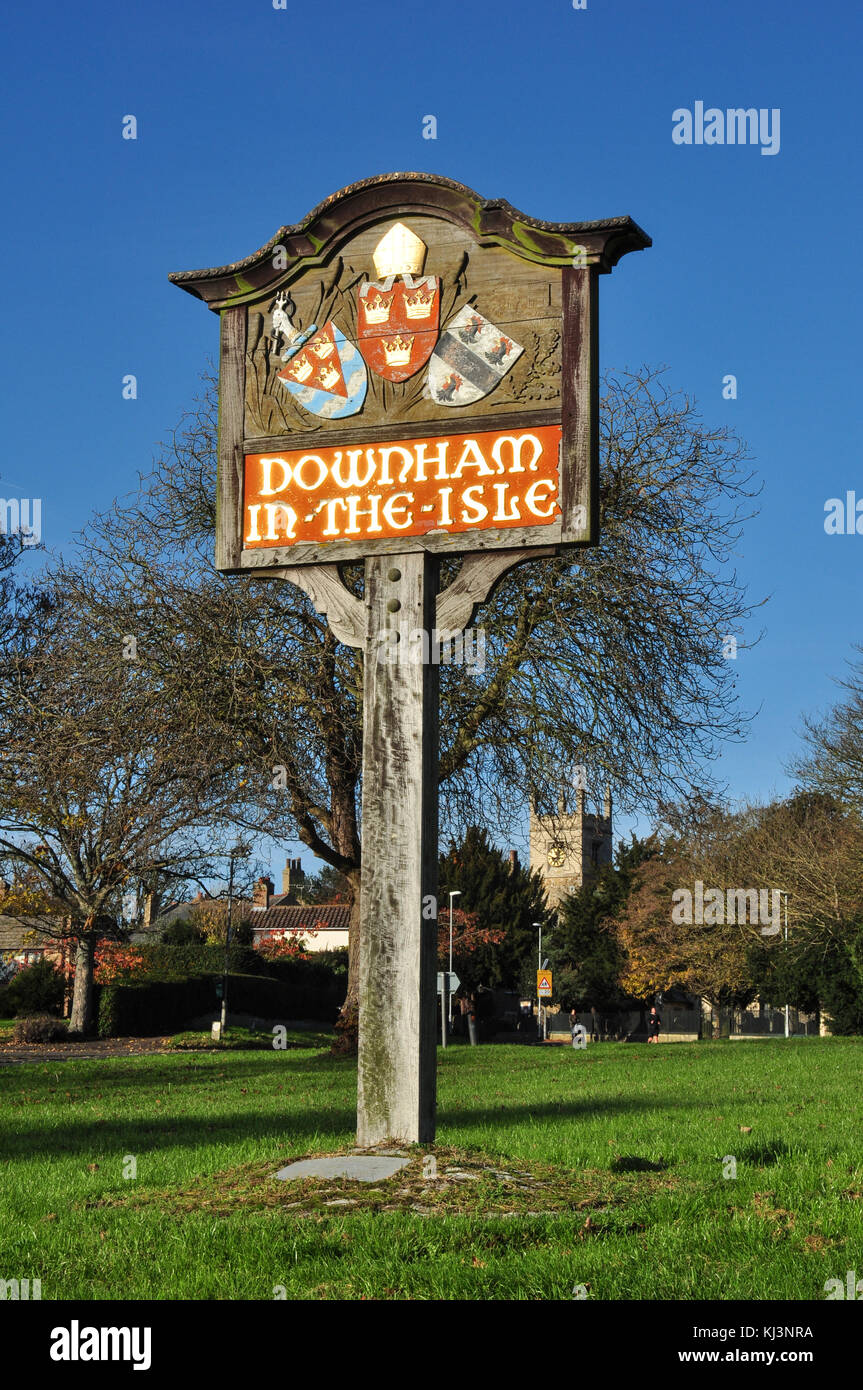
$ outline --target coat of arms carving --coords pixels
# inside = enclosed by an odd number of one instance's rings
[[[440,280],[434,275],[420,275],[427,249],[420,238],[402,223],[397,223],[382,239],[375,250],[374,259],[378,280],[362,283],[358,295],[358,333],[360,350],[368,366],[387,381],[402,382],[415,375],[428,361],[438,336],[440,308]]]

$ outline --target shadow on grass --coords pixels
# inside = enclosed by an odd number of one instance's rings
[[[343,1105],[302,1110],[283,1115],[242,1112],[227,1115],[211,1111],[200,1117],[185,1117],[178,1121],[169,1116],[96,1122],[71,1120],[51,1129],[35,1124],[3,1137],[2,1148],[4,1158],[103,1153],[114,1149],[129,1153],[146,1149],[192,1148],[219,1142],[266,1138],[287,1142],[310,1136],[353,1133],[356,1123],[355,1107]],[[616,1097],[604,1101],[576,1102],[565,1104],[501,1106],[491,1109],[449,1112],[439,1110],[438,1121],[441,1131],[455,1131],[492,1124],[503,1128],[521,1123],[527,1119],[555,1121],[632,1113],[656,1107],[656,1099],[642,1100]],[[667,1104],[684,1109],[678,1100]]]
[[[199,1085],[209,1077],[214,1083],[221,1079],[220,1073],[231,1080],[254,1079],[267,1075],[286,1058],[290,1058],[290,1074],[356,1071],[356,1060],[331,1057],[328,1052],[315,1052],[305,1056],[306,1049],[284,1051],[246,1052],[157,1054],[160,1061],[154,1062],[154,1054],[140,1054],[133,1057],[104,1060],[97,1058],[76,1059],[76,1072],[71,1078],[66,1076],[65,1059],[36,1059],[0,1070],[0,1095],[5,1090],[16,1093],[22,1090],[101,1090],[111,1087],[179,1088],[188,1084]],[[24,1069],[32,1067],[45,1068],[37,1072]]]
[[[653,1161],[637,1155],[623,1155],[614,1159],[609,1166],[610,1171],[617,1173],[642,1172],[656,1172],[665,1170],[670,1166],[666,1160]]]
[[[6,1159],[35,1157],[41,1155],[54,1157],[79,1155],[90,1157],[108,1152],[141,1154],[148,1151],[176,1148],[196,1148],[223,1142],[242,1142],[251,1139],[270,1138],[286,1143],[313,1136],[350,1133],[355,1129],[356,1118],[354,1108],[344,1107],[284,1116],[241,1113],[228,1115],[210,1112],[199,1118],[183,1118],[180,1122],[173,1118],[71,1123],[53,1131],[31,1129],[4,1136],[1,1155]]]
[[[738,1160],[759,1167],[771,1166],[794,1152],[782,1139],[775,1139],[756,1144],[750,1144],[737,1155]]]

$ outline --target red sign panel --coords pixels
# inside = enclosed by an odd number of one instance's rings
[[[341,540],[367,540],[550,525],[558,519],[560,424],[529,429],[511,429],[341,446],[245,455],[243,548],[252,549]]]

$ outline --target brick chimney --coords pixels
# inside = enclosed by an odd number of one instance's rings
[[[612,800],[611,789],[608,784],[605,789],[603,816],[610,821],[612,818]]]
[[[509,853],[510,872],[514,873],[519,868],[519,863],[517,850],[511,849]]]
[[[267,877],[261,877],[256,881],[253,891],[253,911],[266,911],[270,905],[270,901],[274,893],[274,884],[272,880]]]
[[[287,859],[282,875],[282,892],[284,896],[290,894],[292,879],[295,883],[304,881],[305,875],[301,865],[301,858]]]

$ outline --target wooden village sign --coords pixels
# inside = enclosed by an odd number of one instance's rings
[[[438,842],[438,667],[435,660],[377,660],[382,640],[408,650],[412,633],[460,633],[506,571],[524,561],[598,540],[598,276],[651,241],[629,217],[567,224],[541,222],[443,177],[413,173],[369,178],[332,195],[295,226],[284,226],[265,247],[233,265],[170,276],[221,316],[216,566],[223,572],[280,577],[302,588],[342,642],[365,650],[363,754],[358,1143],[430,1142],[435,1135],[437,922],[422,906],[436,901]],[[358,598],[341,583],[339,563],[365,560],[364,598]],[[440,556],[465,556],[455,581],[438,593],[438,563]]]

